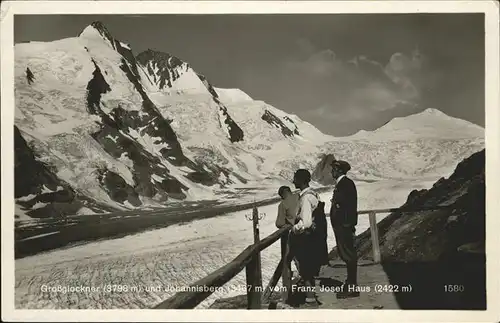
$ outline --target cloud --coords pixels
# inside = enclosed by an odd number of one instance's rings
[[[330,119],[334,117],[335,113],[333,112],[331,107],[327,105],[322,105],[320,106],[312,109],[307,112],[307,114],[313,116],[317,117]]]
[[[336,119],[340,116],[351,119],[366,118],[373,114],[394,110],[406,104],[416,104],[420,101],[422,86],[428,81],[423,73],[425,60],[422,54],[415,50],[410,56],[400,53],[394,53],[390,58],[386,66],[365,56],[358,56],[345,60],[340,59],[332,49],[312,50],[316,47],[306,40],[301,39],[297,41],[300,53],[308,52],[308,57],[292,57],[286,60],[283,65],[283,75],[302,84],[303,95],[308,95],[315,104],[307,114],[312,117],[327,119]]]
[[[316,108],[310,110],[306,113],[311,117],[316,118],[320,118],[327,121],[335,121],[339,122],[352,121],[362,119],[365,115],[363,111],[364,110],[351,108],[352,109],[346,109],[341,111],[334,109],[334,107],[327,105],[323,105]]]
[[[310,53],[305,59],[299,59],[293,58],[285,61],[285,67],[293,71],[303,73],[307,75],[319,77],[328,77],[343,71],[344,65],[337,57],[334,51],[329,49],[319,51]]]
[[[296,42],[300,54],[306,55],[308,56],[316,52],[316,47],[307,39],[303,38],[299,38]]]
[[[394,116],[414,113],[422,99],[423,91],[429,82],[429,74],[426,68],[425,57],[415,58],[413,54],[395,53],[387,58],[388,64],[383,64],[367,56],[341,57],[331,48],[321,49],[303,38],[295,42],[296,48],[275,64],[262,69],[251,67],[242,69],[242,88],[258,86],[261,92],[276,98],[268,103],[288,112],[293,113],[315,125],[324,132],[342,135],[353,133],[362,128],[367,130],[374,125],[381,125]]]
[[[410,96],[416,97],[420,97],[419,83],[423,65],[423,60],[422,55],[417,51],[413,51],[411,58],[401,53],[396,53],[392,55],[385,69],[386,74],[394,83],[399,85],[403,91]]]

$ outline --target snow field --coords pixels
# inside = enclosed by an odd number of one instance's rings
[[[200,220],[114,239],[95,242],[70,248],[56,250],[16,260],[15,304],[19,308],[150,308],[175,293],[164,289],[187,286],[224,265],[235,257],[253,241],[251,222],[245,219],[245,214],[251,214],[251,209],[215,218]],[[403,204],[410,190],[430,187],[431,183],[403,182],[387,182],[374,183],[358,183],[359,197],[359,209],[393,207]],[[110,284],[129,286],[129,292],[107,292],[103,290],[91,292],[74,293],[42,292],[42,286],[85,286],[90,287],[104,286]],[[262,252],[263,284],[266,286],[280,259],[280,247],[278,242]],[[245,286],[245,275],[244,271],[228,282],[227,286],[204,301],[198,308],[207,308],[215,299],[242,293],[238,286]],[[259,208],[259,212],[266,213],[265,219],[261,220],[260,231],[262,239],[276,230],[274,225],[277,209],[277,204]],[[360,215],[356,233],[360,233],[369,227],[368,217]],[[330,208],[331,192],[321,194],[321,199],[326,202],[326,211]],[[332,229],[328,228],[328,245],[330,249],[335,245]],[[376,220],[380,220],[386,215],[379,215]],[[131,286],[141,287],[139,291]],[[154,288],[146,291],[146,286]]]
[[[239,89],[216,88],[214,88],[217,93],[219,97],[220,101],[227,105],[228,104],[245,101],[252,101],[253,99],[246,93]]]

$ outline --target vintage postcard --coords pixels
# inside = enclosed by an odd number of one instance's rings
[[[5,1],[1,7],[2,219],[2,320],[32,321],[234,321],[297,322],[410,321],[489,322],[499,321],[499,217],[499,24],[498,4],[493,1],[282,1],[52,1]]]

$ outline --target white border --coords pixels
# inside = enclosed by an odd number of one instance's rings
[[[499,7],[495,1],[477,1],[167,1],[5,1],[1,3],[1,140],[2,215],[1,220],[2,246],[2,321],[9,321],[133,321],[168,321],[187,322],[210,321],[224,322],[229,321],[248,322],[252,321],[267,322],[301,321],[314,322],[340,321],[347,322],[365,321],[472,322],[492,322],[500,320],[498,306],[500,302],[499,261],[500,196],[499,183],[500,148],[499,77]],[[14,118],[13,23],[13,14],[179,14],[268,13],[419,13],[424,12],[442,13],[461,12],[485,12],[486,62],[486,172],[487,202],[486,207],[488,311],[434,311],[390,310],[270,310],[253,311],[243,310],[43,310],[15,310],[14,303],[13,221],[14,206],[13,185],[13,122]]]

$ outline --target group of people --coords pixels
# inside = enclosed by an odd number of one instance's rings
[[[312,291],[315,286],[315,279],[319,274],[321,266],[328,264],[327,230],[326,216],[324,209],[325,204],[314,190],[309,186],[311,179],[311,173],[305,169],[299,169],[294,173],[293,184],[300,191],[294,194],[288,185],[280,187],[278,193],[282,200],[278,208],[278,214],[275,225],[280,228],[288,224],[292,226],[287,241],[287,263],[294,261],[301,279],[302,284],[306,287],[306,302],[316,302],[315,295]],[[355,235],[355,228],[358,219],[357,210],[357,190],[354,182],[346,176],[351,167],[346,161],[334,160],[331,165],[331,174],[335,182],[330,211],[330,220],[334,233],[339,256],[346,263],[347,271],[347,279],[337,295],[338,298],[358,297],[360,292],[356,292],[357,280],[357,252],[354,245]]]

